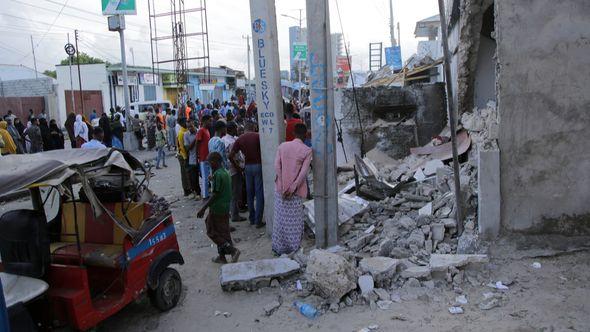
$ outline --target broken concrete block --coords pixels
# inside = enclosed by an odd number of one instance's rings
[[[330,253],[323,250],[315,249],[310,252],[306,273],[307,280],[314,285],[314,291],[319,295],[330,300],[332,302],[339,302],[340,298],[352,290],[356,288],[356,278],[354,268],[346,259],[339,255]]]
[[[395,246],[395,242],[393,240],[389,239],[382,242],[380,245],[378,253],[379,256],[390,257],[390,255],[392,251]]]
[[[379,300],[390,300],[391,296],[390,295],[385,289],[381,288],[375,288],[373,291],[377,296]]]
[[[418,213],[420,214],[418,215],[425,215],[429,216],[432,215],[433,211],[432,207],[432,203],[430,202],[423,207],[419,209]]]
[[[368,296],[374,289],[374,281],[372,276],[368,275],[363,275],[358,278],[358,285],[360,289],[363,296]]]
[[[387,257],[369,257],[361,260],[359,266],[361,272],[365,273],[369,273],[377,284],[381,284],[383,282],[391,279],[395,275],[397,264],[398,266],[399,260]]]
[[[398,225],[404,229],[407,230],[412,230],[416,228],[417,226],[416,221],[415,221],[411,218],[407,216],[402,216],[398,221]]]
[[[354,240],[348,243],[349,247],[353,250],[355,251],[359,251],[361,250],[371,242],[375,236],[375,234],[363,234],[365,235],[361,236]]]
[[[421,229],[417,229],[413,231],[407,239],[407,243],[410,245],[414,245],[418,247],[418,248],[422,248],[424,244],[425,236],[424,238],[424,234]]]
[[[444,227],[449,229],[452,228],[456,228],[457,224],[455,219],[453,218],[443,218],[445,219],[440,219],[440,222],[446,226]]]
[[[394,303],[390,300],[381,300],[376,302],[377,306],[377,307],[382,310],[388,310],[392,307],[390,306]]]
[[[252,291],[262,287],[266,287],[270,285],[270,279],[284,277],[300,271],[300,264],[288,258],[277,258],[275,259],[268,259],[227,264],[221,266],[220,280],[221,286],[224,291],[239,290],[245,290]]]
[[[431,224],[430,227],[432,234],[432,239],[436,241],[442,241],[444,238],[445,232],[445,228],[444,224],[440,223],[434,223],[436,224]]]
[[[422,278],[429,278],[431,274],[431,269],[427,266],[412,266],[401,272],[402,279],[403,278],[417,278],[415,279]]]
[[[430,257],[429,268],[430,266],[431,271],[446,271],[450,267],[461,267],[471,263],[487,263],[489,260],[487,255],[480,255],[458,254],[432,254]]]
[[[478,235],[474,231],[470,230],[465,230],[462,235],[458,238],[457,247],[457,254],[471,254],[479,252],[479,246]]]

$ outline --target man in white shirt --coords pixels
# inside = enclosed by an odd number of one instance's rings
[[[106,148],[106,146],[102,143],[104,135],[103,129],[100,127],[95,127],[93,133],[93,137],[90,141],[83,144],[82,144],[81,148],[84,149],[97,149]]]

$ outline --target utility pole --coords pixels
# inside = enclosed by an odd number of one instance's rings
[[[275,157],[278,146],[285,138],[282,96],[280,82],[280,73],[275,0],[250,0],[251,23],[253,43],[256,48],[254,56],[256,83],[256,100],[258,107],[258,119],[260,138],[262,145],[261,150],[264,191],[265,212],[264,216],[266,223],[267,234],[272,234],[273,224],[274,196],[274,183],[276,174],[274,168]]]
[[[441,28],[441,35],[443,44],[444,64],[445,81],[447,96],[447,107],[451,133],[451,140],[453,159],[454,180],[456,215],[458,235],[461,235],[463,231],[462,208],[462,197],[460,189],[460,173],[457,147],[456,128],[456,124],[454,106],[451,83],[450,54],[448,47],[447,28],[446,30],[447,24],[445,14],[444,0],[438,0]]]
[[[395,28],[393,14],[393,0],[390,0],[390,33],[391,43],[391,47],[393,47],[397,45],[395,37]]]
[[[401,35],[400,24],[398,21],[397,25],[398,37],[397,42],[400,47],[401,47]]]
[[[37,79],[38,77],[37,64],[36,62],[35,49],[33,41],[33,37],[31,34],[30,36],[32,51],[32,52],[34,63],[35,75]]]
[[[131,46],[130,51],[132,58],[132,65],[135,66],[135,59],[134,54],[134,50]]]
[[[80,64],[79,52],[78,45],[78,30],[75,30],[75,46],[76,50],[77,66],[78,71],[79,87],[79,94],[81,105],[81,113],[79,114],[84,114],[83,94],[81,77]]]
[[[73,85],[72,66],[72,60],[73,56],[72,55],[68,55],[69,61],[69,68],[70,84],[71,98],[72,108],[72,112],[76,113],[75,101],[74,94]],[[67,35],[68,44],[70,44],[70,40],[69,33]]]
[[[302,81],[302,71],[301,60],[298,60],[298,76],[299,88],[298,99],[300,103],[302,100],[302,94],[301,96],[302,88],[301,89]],[[299,22],[298,39],[298,43],[302,43],[302,9],[299,9]]]
[[[331,40],[329,14],[329,0],[306,0],[309,49],[309,67],[311,87],[312,131],[314,195],[314,200],[316,247],[324,248],[336,245],[338,241],[338,205],[336,175],[336,139],[334,115],[334,85],[331,55]]]
[[[250,82],[251,78],[250,65],[250,56],[251,52],[250,43],[250,35],[245,35],[247,36],[242,36],[242,38],[247,40],[247,75],[246,94],[246,103],[250,97]]]

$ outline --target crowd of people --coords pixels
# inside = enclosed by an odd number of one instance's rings
[[[0,153],[3,155],[33,153],[59,149],[63,149],[64,145],[64,136],[61,129],[53,118],[50,120],[43,109],[39,114],[35,115],[32,109],[31,109],[26,120],[26,124],[10,110],[2,118],[0,122]]]
[[[197,200],[204,200],[198,216],[203,218],[205,211],[209,211],[205,221],[208,236],[217,246],[219,255],[212,260],[218,263],[227,263],[227,254],[236,262],[241,252],[233,245],[230,222],[248,222],[256,228],[264,228],[264,193],[261,145],[257,121],[257,108],[254,102],[247,105],[241,100],[233,99],[222,103],[216,100],[209,104],[191,100],[174,109],[166,110],[160,105],[147,108],[144,120],[137,113],[133,116],[130,127],[137,139],[140,150],[145,150],[144,139],[148,150],[155,150],[156,168],[167,167],[166,151],[175,151],[179,162],[181,182],[184,195]],[[279,146],[274,165],[276,174],[274,200],[274,221],[272,239],[272,251],[277,255],[292,253],[300,247],[304,226],[303,202],[308,196],[307,175],[310,169],[312,153],[306,120],[309,103],[301,105],[296,102],[284,103],[285,125],[285,142]],[[2,154],[31,153],[64,148],[64,135],[54,119],[47,122],[47,117],[43,112],[36,117],[31,110],[26,126],[9,111],[0,123],[0,146]],[[112,147],[123,149],[123,134],[127,127],[124,111],[119,107],[109,109],[111,114],[91,112],[89,120],[82,114],[69,113],[64,125],[72,148],[92,149]],[[249,218],[244,218],[239,214],[246,212]]]

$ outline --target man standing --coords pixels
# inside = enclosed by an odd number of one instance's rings
[[[146,116],[147,136],[147,140],[148,150],[151,151],[155,146],[155,141],[156,121],[156,116],[155,116],[153,107],[149,106],[148,109]]]
[[[307,196],[307,191],[306,178],[310,167],[312,156],[312,149],[306,146],[303,142],[307,133],[307,127],[300,123],[295,125],[294,131],[295,139],[289,142],[282,143],[278,148],[275,160],[275,169],[277,176],[275,182],[274,220],[272,238],[272,250],[276,255],[289,254],[298,250],[300,246],[304,228],[304,218],[303,201]]]
[[[238,262],[240,251],[233,246],[230,232],[229,219],[229,214],[231,195],[231,179],[229,174],[226,169],[222,166],[222,156],[213,151],[208,157],[208,161],[214,171],[212,179],[212,196],[197,213],[197,218],[202,218],[209,207],[209,213],[206,219],[206,227],[208,236],[217,246],[219,256],[212,259],[213,262],[222,264],[227,263],[226,255],[231,255],[232,263]]]
[[[30,142],[30,153],[43,152],[42,138],[38,119],[33,117],[30,121],[31,125],[27,130],[27,135]]]
[[[250,224],[254,225],[258,228],[264,227],[263,217],[264,209],[264,197],[261,158],[259,134],[253,130],[255,129],[255,123],[248,122],[245,128],[246,132],[238,138],[234,144],[229,157],[230,161],[234,163],[234,167],[240,167],[235,161],[236,153],[242,152],[245,159],[245,169],[247,197]],[[256,200],[256,206],[253,204]]]
[[[180,169],[181,180],[184,196],[189,196],[191,192],[191,188],[190,188],[187,170],[188,154],[186,149],[184,145],[184,135],[187,131],[186,118],[179,118],[178,123],[180,127],[178,134],[176,138],[176,144],[178,147],[178,152],[177,156],[179,161]]]
[[[226,135],[227,128],[225,123],[219,120],[216,124],[215,132],[215,136],[209,140],[208,147],[209,153],[214,152],[218,152],[221,156],[223,161],[223,165],[226,170],[229,166],[228,163],[229,163],[226,152],[225,148],[225,144],[223,141],[223,139]]]
[[[90,122],[92,123],[93,120],[97,118],[98,118],[98,117],[97,113],[95,109],[93,109],[89,117]]]
[[[198,178],[199,170],[198,172],[197,139],[197,131],[193,122],[191,120],[188,124],[188,130],[184,134],[184,147],[188,154],[188,162],[187,167],[188,179],[190,182],[190,187],[194,195],[194,199],[199,199],[199,185]]]
[[[175,145],[176,139],[175,140],[176,134],[176,128],[175,130],[177,120],[176,119],[176,110],[172,109],[168,115],[167,115],[166,119],[168,138],[168,151],[172,150],[170,149],[176,150],[176,143]]]
[[[208,146],[210,138],[210,135],[208,127],[210,126],[211,118],[209,115],[204,115],[201,122],[201,126],[197,134],[197,144],[199,164],[200,168],[201,180],[201,196],[204,200],[209,197],[209,184],[210,166],[208,162],[207,158],[209,154]]]
[[[240,152],[235,155],[237,165],[239,167],[235,167],[233,162],[229,162],[229,171],[231,176],[232,190],[232,200],[230,204],[230,210],[231,220],[234,222],[241,222],[247,220],[239,215],[240,209],[239,207],[242,202],[242,185],[243,179],[242,170],[244,167],[244,159],[243,154]],[[226,155],[229,156],[237,137],[238,128],[235,122],[228,122],[227,127],[227,134],[222,139],[225,146]]]
[[[132,119],[132,129],[136,138],[138,142],[138,146],[139,150],[144,150],[143,143],[143,138],[142,131],[143,123],[140,119],[138,114],[135,114],[133,118]]]
[[[97,149],[106,148],[106,147],[102,142],[104,138],[104,134],[102,128],[100,127],[95,127],[93,131],[93,138],[89,142],[85,143],[81,146],[81,149]]]

